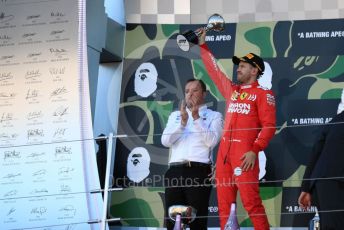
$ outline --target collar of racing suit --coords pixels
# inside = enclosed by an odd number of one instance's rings
[[[242,84],[240,85],[240,89],[246,89],[256,87],[259,85],[258,82],[259,81],[256,81],[250,84]]]

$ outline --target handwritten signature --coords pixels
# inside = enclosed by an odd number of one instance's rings
[[[66,55],[67,55],[67,50],[62,48],[58,49],[59,48],[51,48],[49,49],[50,53],[51,53],[57,56]]]
[[[55,35],[64,33],[65,30],[55,30],[51,31],[50,35]]]
[[[5,15],[5,14],[3,11],[0,15],[0,23],[4,23],[12,20],[14,17],[13,15]]]
[[[38,97],[38,90],[35,89],[31,90],[33,89],[28,89],[25,99],[28,100],[29,99]]]
[[[17,190],[11,190],[3,195],[5,196],[3,197],[8,197],[17,195]]]
[[[29,17],[28,15],[26,19],[29,20],[36,19],[41,17],[41,15],[29,15]]]
[[[26,117],[28,120],[37,119],[37,118],[41,118],[43,115],[42,111],[32,111],[34,112],[29,112]]]
[[[14,55],[4,55],[2,56],[1,56],[0,60],[7,60],[15,58],[14,57]]]
[[[41,216],[47,212],[47,208],[45,207],[36,207],[31,210],[31,214],[34,214],[38,216]]]
[[[55,155],[64,154],[72,154],[71,147],[63,146],[59,147],[56,147],[55,150]]]
[[[28,70],[25,75],[25,79],[29,79],[37,77],[39,77],[43,74],[41,74],[39,69],[35,69],[37,70]]]
[[[32,173],[32,176],[41,176],[46,174],[47,170],[46,169],[42,169],[40,170],[39,170],[35,172]]]
[[[44,132],[43,129],[30,129],[28,130],[27,131],[27,139],[29,139],[33,137],[42,137],[44,136]]]
[[[17,95],[14,93],[10,93],[0,92],[0,98],[12,99]]]
[[[60,192],[71,192],[71,187],[69,185],[65,185],[63,183],[60,187]]]
[[[59,107],[54,111],[53,116],[59,117],[63,117],[64,115],[68,114],[68,107],[65,107],[61,106]]]
[[[67,68],[63,67],[59,68],[51,67],[53,68],[49,68],[49,71],[52,76],[57,75],[65,74],[65,69]]]
[[[73,170],[74,172],[74,168],[68,167],[60,167],[58,170],[58,175],[65,175],[70,174]]]
[[[67,205],[59,209],[59,211],[64,213],[64,215],[73,216],[75,216],[76,212],[76,208],[72,205]]]
[[[0,40],[9,40],[13,38],[7,35],[0,35]]]
[[[33,152],[35,153],[32,153],[26,157],[31,158],[37,158],[45,155],[45,153],[44,152],[40,153],[39,153]]]
[[[37,194],[44,193],[48,193],[48,190],[45,188],[41,188],[43,189],[35,189],[31,191],[31,194]]]
[[[15,212],[16,210],[16,209],[12,207],[7,214],[7,216],[8,216]]]
[[[53,137],[59,137],[64,136],[67,129],[68,128],[57,128],[54,133]]]
[[[37,33],[25,33],[21,36],[24,38],[34,37]]]
[[[7,122],[13,120],[13,113],[9,113],[3,112],[0,119],[0,123]]]
[[[66,15],[64,13],[60,12],[51,12],[51,17],[63,17]]]
[[[7,140],[14,139],[18,137],[19,135],[16,133],[8,134],[10,133],[0,133],[0,139]]]
[[[21,176],[21,173],[10,173],[6,175],[2,178],[7,179],[13,179],[13,178]]]
[[[12,151],[5,151],[4,154],[4,160],[6,161],[8,159],[17,159],[21,158],[21,156],[20,152],[18,152],[14,150]]]
[[[42,55],[42,53],[40,52],[36,53],[30,53],[26,56],[29,58],[34,58]]]
[[[8,73],[1,73],[0,76],[0,81],[4,81],[13,79],[13,76],[11,72],[6,72]]]
[[[65,229],[66,230],[72,230],[76,228],[76,225],[73,225],[72,224],[68,225]]]
[[[51,94],[50,97],[54,97],[60,95],[68,93],[68,91],[63,85],[63,87],[55,89]]]

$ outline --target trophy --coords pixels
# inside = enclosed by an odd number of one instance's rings
[[[201,32],[197,32],[190,30],[189,30],[181,34],[180,33],[177,37],[177,44],[181,50],[185,51],[189,51],[190,47],[194,44],[198,44],[198,37],[200,36]],[[210,30],[218,32],[223,31],[225,23],[223,17],[218,14],[214,14],[209,17],[207,26],[203,28],[207,31],[211,31]]]
[[[186,229],[187,226],[195,219],[197,210],[194,208],[190,206],[176,205],[172,205],[174,206],[170,206],[168,211],[170,219],[171,218],[174,222],[175,220],[175,228],[173,229]]]

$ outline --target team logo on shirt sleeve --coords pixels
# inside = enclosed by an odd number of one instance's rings
[[[270,105],[276,106],[275,105],[275,97],[274,96],[270,94],[266,94],[267,103]]]

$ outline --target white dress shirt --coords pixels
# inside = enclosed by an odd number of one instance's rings
[[[199,108],[199,114],[200,118],[194,121],[191,112],[188,108],[186,109],[189,117],[187,124],[185,127],[181,125],[181,116],[180,111],[172,112],[169,117],[168,122],[161,138],[162,144],[167,147],[170,147],[171,155],[169,163],[174,163],[178,162],[191,161],[205,163],[210,163],[212,158],[212,150],[220,140],[223,128],[223,118],[221,113],[208,109],[205,104]]]

